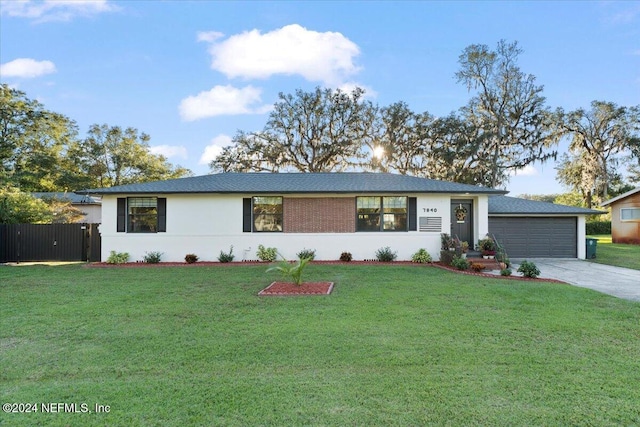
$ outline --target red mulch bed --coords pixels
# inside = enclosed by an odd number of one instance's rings
[[[215,266],[236,265],[265,265],[269,263],[249,261],[251,262],[234,262],[230,263],[210,262],[206,261],[204,262],[198,261],[198,262],[189,264],[185,262],[164,262],[156,263],[134,262],[130,262],[118,264],[109,264],[105,262],[97,262],[85,264],[86,267],[108,268],[117,267],[128,267],[126,268],[135,267],[178,267]]]
[[[257,261],[241,261],[225,263],[206,261],[200,261],[190,264],[183,262],[162,262],[158,263],[130,262],[119,264],[109,264],[105,262],[97,262],[85,264],[86,267],[108,268],[109,267],[174,267],[219,266],[262,265],[267,266],[273,263]],[[380,262],[378,261],[353,261],[349,262],[337,261],[312,261],[312,264],[339,265],[403,265],[426,266],[430,264],[422,264],[409,261]]]
[[[456,273],[475,276],[492,278],[525,281],[531,281],[553,283],[557,283],[566,284],[566,282],[554,279],[548,278],[532,278],[520,276],[505,276],[487,273],[477,272],[470,270],[460,270],[454,267],[449,266],[439,263],[433,263],[429,265]]]
[[[259,292],[258,296],[287,296],[310,295],[327,295],[331,293],[333,289],[333,282],[305,282],[300,285],[296,285],[295,283],[287,282],[279,282],[277,281],[272,283],[266,288]]]
[[[312,261],[313,264],[340,265],[412,265],[418,267],[427,267],[431,266],[451,271],[456,273],[482,277],[526,281],[533,281],[555,283],[566,283],[555,279],[543,278],[538,278],[534,279],[520,276],[504,276],[472,271],[468,270],[464,271],[459,270],[453,267],[447,266],[438,262],[430,263],[417,263],[410,261],[381,262],[377,261],[353,261],[349,262],[337,261]],[[180,267],[229,266],[252,265],[268,265],[271,263],[256,261],[243,261],[226,263],[203,261],[199,261],[191,264],[184,262],[163,262],[154,264],[141,262],[132,262],[120,264],[108,264],[103,262],[95,263],[90,263],[83,265],[87,267],[107,268],[120,267],[130,268],[133,267]],[[295,294],[304,294],[302,291]],[[322,283],[330,283],[328,282],[319,282]]]

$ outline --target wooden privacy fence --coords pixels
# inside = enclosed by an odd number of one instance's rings
[[[100,261],[101,240],[98,230],[98,224],[0,224],[0,262],[54,261]]]

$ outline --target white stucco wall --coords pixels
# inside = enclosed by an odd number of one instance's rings
[[[399,232],[307,233],[246,233],[242,231],[243,210],[242,199],[252,195],[225,195],[205,194],[197,195],[158,195],[167,199],[167,231],[162,233],[116,233],[117,217],[117,196],[104,196],[102,200],[102,223],[100,230],[102,237],[102,259],[106,261],[110,251],[127,252],[131,255],[130,261],[141,260],[146,252],[158,251],[163,253],[163,261],[184,261],[185,254],[194,253],[203,261],[216,261],[220,251],[228,252],[232,244],[236,261],[257,259],[256,252],[258,245],[277,248],[285,258],[294,259],[299,251],[305,248],[316,250],[316,260],[337,260],[343,251],[351,252],[354,260],[375,259],[375,250],[388,246],[398,254],[398,260],[410,260],[412,254],[421,248],[426,248],[435,260],[439,257],[441,232],[450,233],[450,195],[435,194],[431,195],[407,194],[417,198],[417,216],[437,216],[442,218],[442,228],[437,232],[423,232],[419,231]],[[486,196],[474,197],[475,231],[476,236],[484,236],[488,227]],[[357,197],[353,195],[331,195],[331,197]],[[298,197],[310,197],[309,193]]]
[[[489,231],[488,222],[488,196],[484,195],[479,197],[474,201],[475,211],[475,226],[474,228],[475,232],[476,244],[480,238],[481,239],[485,237]]]
[[[576,218],[578,219],[577,224],[578,229],[577,230],[577,255],[578,259],[586,259],[586,216],[581,215]]]

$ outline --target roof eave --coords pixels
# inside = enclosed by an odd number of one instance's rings
[[[617,196],[604,202],[599,205],[601,206],[607,206],[615,202],[640,192],[640,187],[634,189]]]
[[[466,195],[470,196],[475,195],[503,195],[509,193],[498,189],[494,192],[480,191],[456,191],[434,190],[345,190],[341,191],[331,190],[303,191],[255,190],[213,191],[116,191],[86,190],[77,192],[76,194],[114,195],[127,194],[141,194],[145,195],[160,194],[397,194],[401,193],[410,194],[447,194]]]
[[[519,215],[542,216],[562,216],[591,215],[600,215],[608,213],[603,211],[599,211],[591,210],[593,211],[585,212],[531,212],[528,211],[524,212],[517,211],[511,212],[495,212],[489,211],[488,214],[489,216],[496,215]]]

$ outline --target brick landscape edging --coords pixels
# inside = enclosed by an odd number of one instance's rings
[[[567,283],[556,279],[546,278],[533,278],[518,276],[505,276],[486,273],[474,272],[476,271],[461,270],[448,266],[438,263],[433,263],[431,266],[446,270],[456,273],[475,276],[492,278],[514,280],[539,282],[554,283],[567,284]]]

